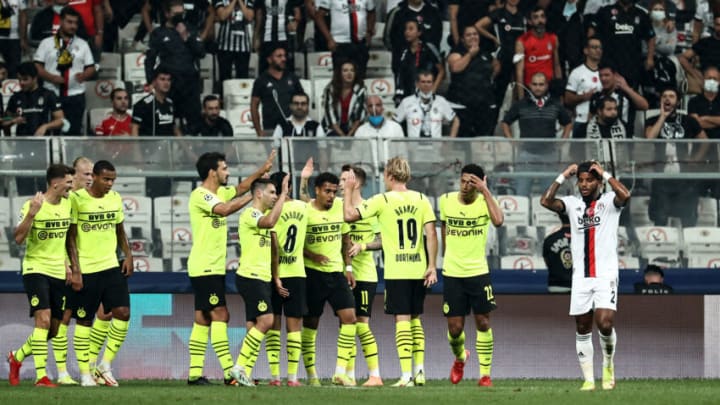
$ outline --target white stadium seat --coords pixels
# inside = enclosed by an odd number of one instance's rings
[[[681,232],[676,228],[668,227],[643,226],[645,227],[635,227],[641,247],[642,256],[646,258],[651,262],[659,260],[671,263],[679,263],[680,250],[681,244]]]
[[[536,226],[542,226],[548,228],[554,228],[562,224],[558,215],[558,214],[544,207],[540,203],[540,196],[535,195],[530,197],[531,201],[532,224]]]
[[[86,105],[86,109],[103,108],[107,108],[112,107],[110,97],[110,93],[117,88],[125,89],[125,84],[123,81],[115,79],[101,79],[96,81],[90,81],[86,82],[86,90],[85,95]]]
[[[247,106],[248,108],[251,103],[251,96],[254,79],[232,79],[223,81],[224,109],[230,110]]]
[[[527,270],[531,271],[538,270],[548,270],[544,260],[541,256],[519,255],[512,255],[510,256],[503,256],[501,259],[501,270]]]
[[[650,197],[646,196],[633,196],[630,202],[630,213],[634,226],[642,226],[653,225],[653,224],[648,215],[648,209]]]
[[[718,201],[713,198],[705,197],[707,198],[700,198],[698,205],[698,217],[697,226],[707,226],[714,227],[718,225]]]
[[[504,225],[529,225],[529,215],[530,211],[529,206],[529,198],[526,196],[504,195],[497,197],[498,203],[504,214]]]
[[[697,254],[720,253],[720,228],[714,227],[692,227],[688,228],[684,228],[683,231],[684,246],[685,256],[689,258]]]
[[[122,73],[122,55],[118,53],[103,52],[100,59],[99,65],[100,69],[98,73],[98,79],[122,80],[121,71]]]
[[[188,205],[188,196],[171,196],[167,197],[156,197],[153,202],[154,210],[154,218],[155,228],[160,230],[161,241],[163,245],[162,254],[162,258],[169,258],[178,254],[186,256],[189,254],[192,244],[192,234],[189,216]]]
[[[145,69],[145,54],[140,52],[130,52],[123,55],[123,69],[124,73],[123,80],[132,82],[134,87],[133,92],[138,92],[146,82]]]

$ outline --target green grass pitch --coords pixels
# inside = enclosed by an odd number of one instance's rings
[[[235,404],[255,405],[260,404],[314,405],[349,404],[375,405],[424,404],[442,405],[447,404],[548,404],[552,405],[623,404],[716,404],[720,402],[720,381],[691,379],[669,380],[619,380],[614,391],[602,391],[598,380],[596,392],[578,392],[581,382],[577,380],[494,380],[494,386],[490,388],[477,387],[474,380],[465,380],[453,387],[447,380],[429,381],[426,386],[400,389],[387,386],[380,388],[344,388],[331,386],[328,381],[323,381],[324,387],[273,387],[262,385],[252,388],[228,387],[217,381],[217,385],[201,387],[188,387],[184,381],[145,380],[120,381],[122,387],[116,388],[99,387],[95,388],[63,387],[53,389],[33,387],[31,381],[25,380],[17,387],[10,387],[6,381],[0,381],[0,404],[90,404],[97,405],[120,404],[126,405],[149,404],[188,404],[192,403],[212,405]],[[389,379],[384,382],[389,385],[395,381]]]

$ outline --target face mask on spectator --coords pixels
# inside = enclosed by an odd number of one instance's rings
[[[382,115],[370,115],[368,118],[368,119],[371,124],[372,125],[377,127],[381,125],[384,119],[384,116]]]
[[[658,22],[662,22],[665,18],[665,11],[663,10],[652,10],[651,13],[651,17],[653,21]]]
[[[719,88],[720,83],[716,80],[712,79],[708,79],[704,81],[704,90],[711,93],[717,93]]]

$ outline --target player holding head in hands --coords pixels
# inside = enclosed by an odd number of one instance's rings
[[[616,336],[613,324],[617,306],[618,292],[618,271],[617,238],[620,213],[630,197],[630,193],[625,186],[602,168],[598,162],[590,161],[570,165],[550,186],[541,198],[541,204],[550,210],[568,215],[571,226],[571,248],[573,260],[573,276],[571,294],[570,315],[576,318],[576,350],[585,381],[580,390],[585,391],[594,390],[592,328],[594,319],[600,334],[600,345],[604,354],[602,388],[608,390],[615,387],[613,359],[616,345]],[[568,178],[577,174],[577,186],[582,197],[568,196],[559,199],[554,197],[561,184]],[[602,192],[603,179],[613,188],[610,192]]]

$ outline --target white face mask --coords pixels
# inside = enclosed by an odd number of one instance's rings
[[[661,10],[652,10],[651,12],[651,16],[652,20],[656,22],[660,22],[664,20],[666,18],[665,11]]]
[[[720,83],[716,80],[712,79],[708,79],[704,81],[704,85],[703,87],[705,91],[712,93],[717,93],[719,88]]]
[[[431,92],[425,92],[419,91],[420,98],[427,100],[431,99],[433,95],[433,93]]]

